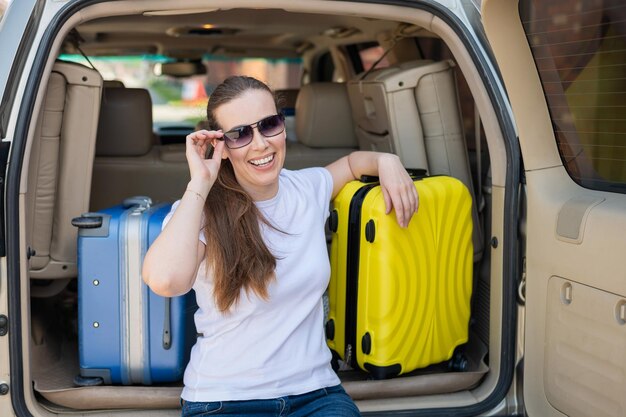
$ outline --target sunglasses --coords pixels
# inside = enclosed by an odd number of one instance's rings
[[[279,114],[269,116],[262,119],[255,123],[248,125],[238,126],[224,133],[222,138],[229,149],[235,149],[243,147],[251,143],[254,135],[253,127],[256,127],[260,134],[265,137],[272,137],[278,135],[283,132],[285,128],[284,115],[279,113]]]

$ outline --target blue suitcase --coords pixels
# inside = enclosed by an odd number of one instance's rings
[[[80,376],[76,378],[80,385],[111,384],[151,384],[181,380],[196,334],[192,318],[197,306],[192,292],[183,296],[169,298],[156,295],[143,282],[141,276],[142,262],[148,247],[160,233],[163,220],[171,208],[171,203],[152,206],[149,197],[132,197],[120,205],[94,213],[87,213],[73,220],[73,224],[79,228],[78,239],[79,344]]]

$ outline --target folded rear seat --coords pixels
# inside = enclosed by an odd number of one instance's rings
[[[287,149],[285,163],[285,167],[289,169],[297,169],[314,166],[324,166],[358,149],[346,87],[344,83],[335,83],[325,82],[305,85],[300,89],[296,101],[296,126],[295,126],[297,142],[287,141]]]
[[[407,168],[425,168],[430,175],[447,175],[460,179],[474,196],[472,180],[457,90],[453,61],[449,60],[437,62],[426,60],[418,60],[370,72],[362,81],[358,78],[348,82],[348,91],[357,138],[361,149],[396,153]],[[483,246],[482,232],[478,220],[477,204],[473,205],[474,230],[473,237],[475,262],[481,258]]]
[[[26,199],[26,234],[29,256],[30,278],[71,278],[77,276],[76,257],[77,230],[71,223],[71,219],[87,211],[89,203],[92,169],[103,80],[97,71],[75,63],[56,62],[51,72],[37,124],[30,155],[28,170],[28,191]]]
[[[93,167],[92,189],[90,207],[94,211],[118,204],[125,198],[136,195],[150,196],[154,203],[166,201],[173,201],[180,198],[189,180],[189,172],[185,157],[185,145],[156,145],[153,133],[151,100],[147,90],[135,88],[104,88],[96,147],[96,155]]]

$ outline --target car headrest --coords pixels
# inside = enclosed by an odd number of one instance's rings
[[[96,156],[139,156],[147,154],[151,149],[153,145],[152,118],[152,107],[150,95],[146,89],[132,88],[122,88],[112,87],[103,90],[96,146]]]
[[[354,129],[349,100],[346,85],[342,83],[321,82],[305,85],[301,88],[296,101],[296,133],[299,142],[310,147],[342,148],[357,147],[358,145]]]
[[[103,83],[103,87],[106,88],[125,88],[125,87],[124,83],[120,80],[104,80]]]

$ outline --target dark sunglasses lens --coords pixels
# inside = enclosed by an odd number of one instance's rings
[[[275,136],[281,133],[284,129],[284,120],[283,115],[279,114],[277,115],[270,116],[258,122],[258,128],[261,134],[267,137]]]
[[[253,134],[252,128],[249,126],[243,126],[234,129],[230,131],[224,133],[224,137],[227,139],[226,143],[229,148],[236,148],[241,147],[247,145],[251,141]]]

